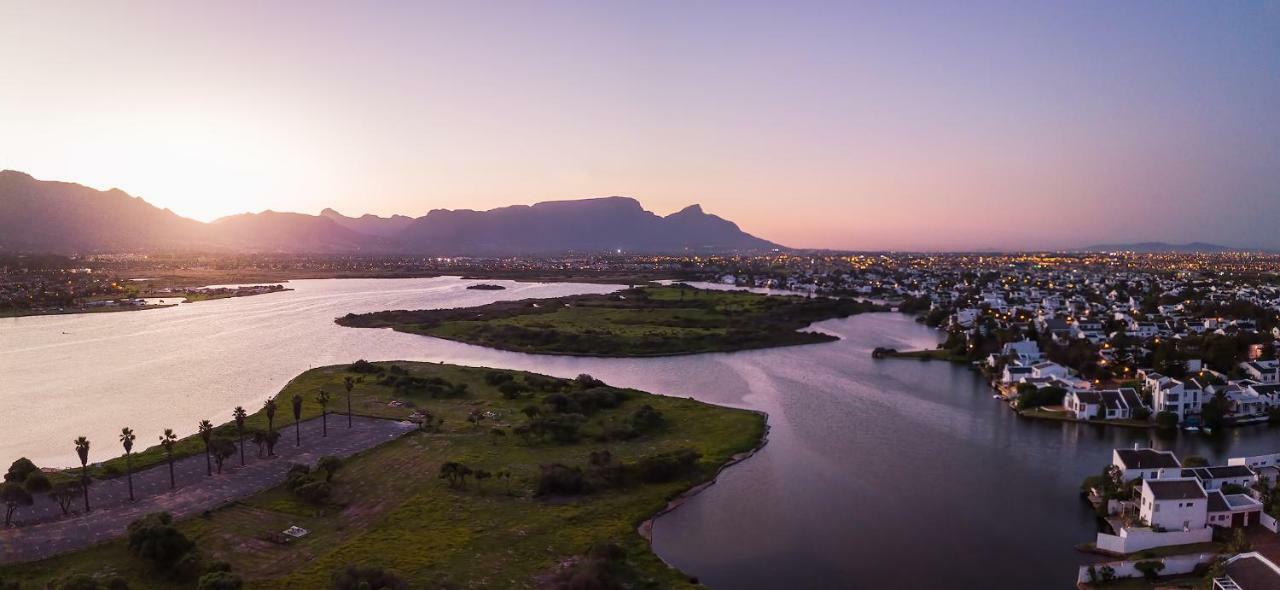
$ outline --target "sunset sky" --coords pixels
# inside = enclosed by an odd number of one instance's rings
[[[756,234],[790,246],[864,249],[1063,248],[1106,242],[1156,240],[1280,248],[1280,2],[933,2],[922,3],[672,2],[1,2],[0,7],[0,167],[127,192],[200,220],[262,209],[421,215],[434,208],[486,208],[548,200],[627,194],[662,215],[696,202]]]

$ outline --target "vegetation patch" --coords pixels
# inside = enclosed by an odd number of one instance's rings
[[[499,302],[477,307],[439,310],[393,311],[346,315],[335,321],[346,327],[387,328],[506,350],[533,353],[617,357],[659,356],[731,351],[834,341],[835,336],[802,330],[812,323],[886,308],[858,300],[788,296],[769,296],[742,291],[703,290],[680,284],[670,286],[632,288],[609,294]]]
[[[125,538],[40,562],[0,566],[0,579],[23,588],[55,587],[74,578],[125,584],[133,590],[191,588],[691,588],[694,583],[656,557],[635,528],[683,492],[707,480],[734,456],[758,446],[764,432],[764,417],[756,413],[614,387],[593,378],[562,379],[515,371],[408,362],[363,363],[314,369],[293,380],[276,398],[284,401],[322,389],[335,392],[335,406],[345,407],[345,385],[350,378],[353,406],[360,414],[417,421],[420,430],[341,461],[323,460],[319,466],[295,468],[286,484],[190,520],[172,521],[162,513],[141,519]],[[446,384],[445,393],[382,382],[390,375]],[[306,530],[305,536],[287,539],[281,533],[292,526]],[[347,427],[341,416],[330,416],[330,429]],[[24,464],[15,470],[14,479],[31,471]],[[258,413],[245,418],[249,425],[265,419]]]

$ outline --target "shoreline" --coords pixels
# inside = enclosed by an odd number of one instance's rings
[[[764,428],[761,435],[760,440],[754,448],[734,455],[717,469],[708,480],[698,484],[676,495],[661,509],[640,523],[635,531],[649,544],[651,552],[669,566],[679,571],[683,571],[668,562],[654,551],[652,547],[652,528],[655,521],[662,516],[674,511],[696,496],[716,483],[721,475],[728,469],[754,456],[768,445],[771,428],[768,413],[760,410],[744,410],[762,416],[765,420]]]
[[[26,313],[9,313],[9,311],[0,311],[0,319],[62,315],[75,315],[140,311],[175,307],[182,304],[189,304],[217,300],[247,297],[293,291],[295,290],[287,287],[280,289],[258,293],[252,293],[240,295],[234,294],[224,294],[192,298],[190,293],[182,293],[177,295],[156,297],[152,296],[145,296],[141,298],[162,298],[183,299],[179,303],[159,304],[131,305],[90,309],[81,308],[75,309],[40,311],[30,311]],[[207,286],[192,288],[206,288]]]

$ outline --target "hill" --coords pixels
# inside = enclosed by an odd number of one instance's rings
[[[38,180],[22,172],[4,171],[0,173],[0,251],[62,254],[166,251],[197,251],[443,255],[501,255],[623,251],[632,253],[729,252],[773,250],[781,246],[746,233],[731,221],[706,213],[696,204],[664,218],[644,209],[634,198],[616,197],[544,202],[528,206],[509,206],[486,211],[436,209],[417,219],[401,215],[348,217],[328,208],[319,215],[269,211],[233,215],[208,223],[185,218],[116,189],[101,191],[71,183]]]

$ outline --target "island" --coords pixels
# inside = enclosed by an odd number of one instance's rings
[[[483,290],[494,291],[505,290],[506,287],[499,285],[493,284],[481,283],[467,286],[466,289],[471,290]]]
[[[379,312],[347,315],[334,320],[341,326],[365,328],[386,328],[511,351],[544,354],[615,357],[645,357],[733,351],[836,341],[836,336],[804,329],[814,322],[884,309],[870,302],[839,298],[766,295],[744,291],[712,290],[677,284],[634,288],[611,293],[499,302],[468,308]]]
[[[165,452],[159,447],[135,452],[130,460],[139,495],[137,503],[102,497],[112,485],[100,480],[90,487],[94,512],[77,514],[78,494],[69,503],[73,513],[50,522],[22,523],[32,507],[18,507],[18,526],[0,531],[0,581],[24,588],[62,587],[79,577],[91,577],[104,587],[163,588],[241,587],[340,588],[385,587],[574,587],[693,588],[697,583],[653,555],[644,536],[649,519],[711,481],[725,466],[749,455],[763,443],[766,430],[764,414],[611,386],[587,375],[566,379],[524,372],[429,363],[360,361],[349,365],[321,367],[299,375],[278,394],[273,437],[264,411],[210,429],[209,443],[194,435],[171,445],[181,478],[195,479],[170,492]],[[208,507],[210,489],[228,490],[268,476],[280,479],[261,491]],[[128,464],[118,457],[90,469],[92,477],[121,478]],[[41,543],[60,523],[77,528],[62,544]],[[17,484],[34,477],[35,467],[15,464],[8,478]],[[302,401],[300,434],[295,433],[291,402],[296,393]],[[324,447],[367,447],[339,459]],[[205,448],[212,448],[217,467],[206,477]],[[247,446],[248,466],[241,468],[236,441]],[[234,578],[239,584],[211,585],[214,578]],[[353,427],[348,427],[347,401],[355,414]],[[278,439],[273,448],[259,444],[264,437]],[[155,440],[155,433],[139,433],[138,440]],[[154,475],[163,485],[142,485]],[[116,441],[93,441],[96,450]],[[65,543],[84,545],[67,554]],[[104,526],[124,518],[129,526]],[[12,559],[35,552],[40,559]],[[196,503],[183,514],[174,508]]]

